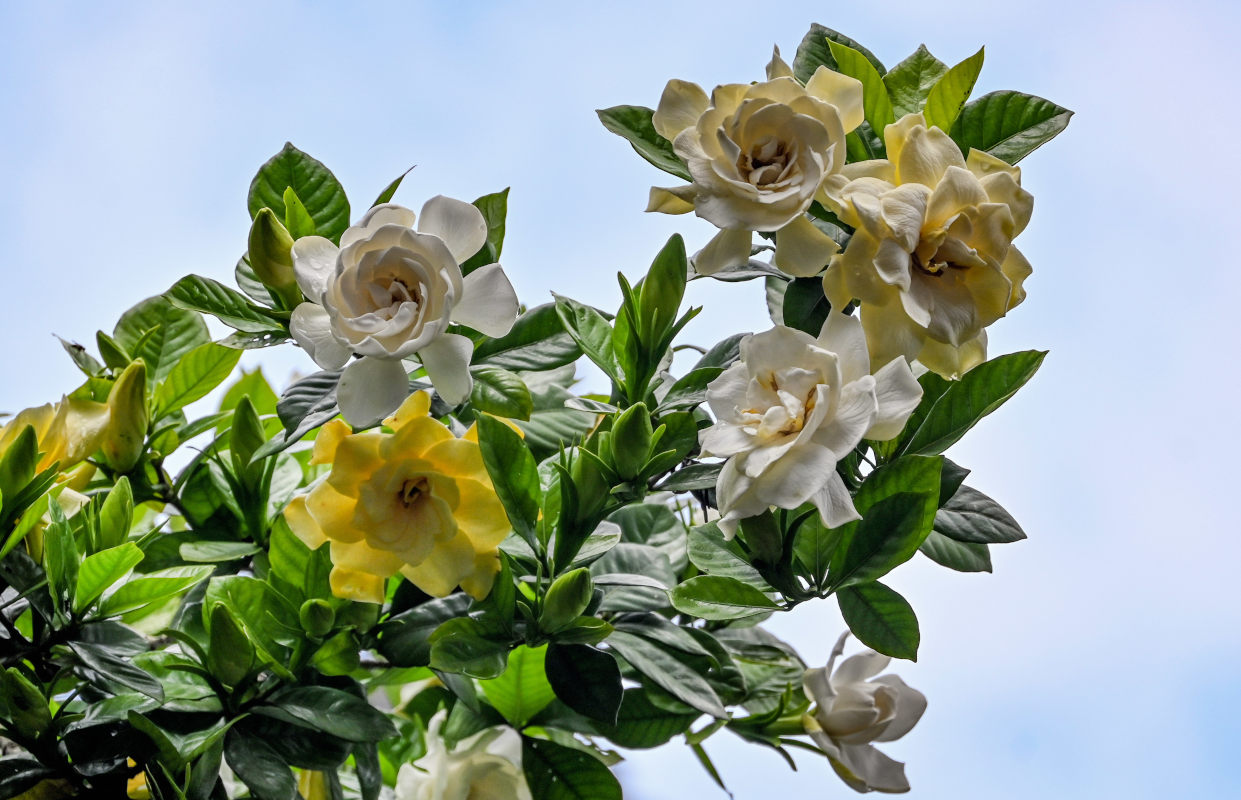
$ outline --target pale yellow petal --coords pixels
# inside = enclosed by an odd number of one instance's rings
[[[438,544],[427,559],[416,565],[405,565],[400,568],[400,573],[425,592],[433,596],[442,597],[451,593],[462,580],[474,572],[476,553],[467,537],[462,535],[458,535],[447,541]]]
[[[820,65],[807,83],[805,92],[837,107],[845,132],[851,131],[858,127],[864,119],[863,100],[863,86],[857,79],[829,69]]]
[[[385,598],[384,585],[386,579],[372,574],[335,566],[331,570],[329,581],[333,594],[338,597],[355,601],[382,604]]]
[[[705,91],[695,83],[674,79],[667,83],[652,119],[653,124],[657,132],[666,139],[672,140],[685,129],[694,126],[698,119],[707,108],[709,103]]]
[[[288,503],[283,511],[284,517],[290,529],[308,548],[315,550],[327,541],[327,537],[319,524],[306,508],[306,496],[297,496]]]
[[[333,463],[340,442],[352,433],[350,426],[342,420],[334,419],[322,426],[315,438],[310,463],[316,465]]]
[[[664,188],[652,186],[650,190],[646,212],[655,212],[676,215],[688,213],[694,210],[692,186]]]
[[[935,188],[950,166],[964,169],[965,163],[959,148],[946,133],[938,128],[927,128],[916,126],[911,129],[898,158],[895,160],[898,183],[920,183]]]
[[[775,265],[785,273],[798,277],[811,277],[823,271],[834,254],[840,251],[839,244],[818,228],[804,215],[798,215],[795,219],[776,233],[777,244],[774,259]]]
[[[409,420],[427,417],[430,409],[430,392],[420,391],[412,394],[406,399],[393,415],[383,421],[384,425],[394,430],[400,430]]]

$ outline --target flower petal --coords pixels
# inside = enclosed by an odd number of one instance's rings
[[[783,271],[796,277],[811,277],[818,274],[824,270],[832,256],[840,250],[839,244],[816,226],[804,215],[799,214],[788,224],[778,231],[776,237],[777,243],[774,258],[775,265]]]
[[[365,357],[352,363],[345,369],[337,388],[337,400],[344,418],[355,427],[369,427],[377,424],[397,409],[409,394],[409,381],[404,365],[400,360]]]
[[[727,267],[747,264],[751,254],[752,233],[748,230],[735,230],[723,229],[709,241],[707,245],[694,256],[693,263],[696,272],[701,275],[711,275]]]
[[[766,76],[769,81],[782,77],[794,77],[791,67],[784,60],[781,56],[780,51],[778,46],[773,46],[773,57],[766,68]]]
[[[657,212],[675,215],[689,213],[695,209],[692,200],[695,194],[692,186],[666,188],[651,187],[646,212]]]
[[[865,336],[861,323],[857,316],[835,311],[829,314],[818,337],[818,341],[824,349],[836,353],[841,372],[841,378],[847,384],[870,374],[870,363]]]
[[[864,119],[863,98],[863,87],[860,81],[830,69],[825,66],[820,66],[805,85],[807,93],[835,106],[839,113],[846,133],[858,127]]]
[[[854,505],[850,494],[841,477],[833,469],[822,488],[810,499],[819,511],[821,519],[828,528],[835,528],[861,518]]]
[[[837,687],[866,680],[877,675],[891,663],[891,658],[868,648],[844,660],[832,675],[832,683]]]
[[[468,399],[472,386],[472,378],[468,369],[473,351],[473,344],[470,339],[458,334],[443,334],[418,352],[418,356],[427,372],[428,377],[439,394],[449,405],[457,405]]]
[[[838,773],[850,786],[859,791],[872,790],[889,793],[909,792],[910,786],[904,772],[904,764],[894,760],[870,745],[841,745],[840,749],[841,753],[839,761],[831,762]]]
[[[339,343],[332,334],[329,313],[317,303],[305,302],[298,305],[292,313],[290,320],[290,333],[299,346],[307,352],[319,367],[329,370],[339,369],[347,363],[351,354],[350,349]]]
[[[490,337],[504,336],[510,331],[518,315],[519,305],[514,288],[499,264],[489,264],[476,269],[463,278],[463,295],[451,312],[451,321],[473,328]]]
[[[874,741],[893,741],[900,738],[911,730],[920,719],[927,707],[927,699],[921,692],[909,686],[897,675],[889,674],[875,678],[875,683],[881,683],[896,689],[898,696],[894,718]]]
[[[904,358],[895,358],[875,373],[875,390],[878,408],[875,418],[865,438],[877,441],[887,441],[899,435],[913,411],[921,401],[923,391]]]
[[[959,148],[943,130],[934,127],[930,129],[916,125],[910,131],[896,161],[899,183],[918,183],[935,188],[948,168],[954,166],[964,168],[965,162]]]
[[[705,91],[695,83],[674,79],[667,83],[652,119],[653,126],[660,135],[671,141],[684,130],[694,126],[709,104]]]
[[[334,274],[339,250],[330,240],[319,236],[306,236],[295,241],[291,250],[294,272],[299,287],[304,295],[316,303],[321,302],[322,295]]]
[[[472,204],[440,195],[432,198],[423,206],[418,231],[440,237],[458,264],[473,256],[487,241],[487,224],[481,212]]]

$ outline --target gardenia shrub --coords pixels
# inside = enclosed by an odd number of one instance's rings
[[[685,744],[723,787],[706,748],[728,734],[781,754],[815,753],[855,791],[908,791],[905,769],[881,745],[914,731],[928,700],[897,675],[920,646],[915,610],[884,581],[889,572],[919,555],[958,572],[990,571],[989,547],[1025,538],[1020,526],[943,453],[1033,376],[1045,352],[987,353],[986,328],[1021,303],[1031,266],[1013,244],[1032,218],[1017,162],[1065,128],[1071,112],[1040,98],[1006,90],[970,100],[983,52],[949,68],[923,48],[890,70],[856,41],[816,24],[787,64],[777,49],[760,80],[705,88],[670,80],[656,104],[600,110],[601,122],[672,179],[651,190],[650,211],[698,214],[720,230],[690,250],[674,235],[645,269],[619,274],[618,305],[604,311],[558,295],[546,305],[521,305],[501,264],[508,190],[467,202],[436,195],[415,211],[394,201],[401,177],[360,213],[327,167],[289,144],[260,168],[248,192],[252,228],[232,286],[194,274],[136,305],[89,347],[65,343],[85,381],[58,401],[17,413],[0,430],[0,797],[120,797],[182,800],[329,798],[604,800],[621,797],[616,750]],[[681,329],[703,308],[682,309],[687,280],[765,281],[773,327],[711,343],[684,342]],[[762,625],[770,616],[834,597],[848,627],[826,665],[808,663]],[[237,372],[245,349],[298,346],[309,373],[277,395],[260,372]],[[607,377],[605,392],[580,393],[573,370],[584,357]],[[204,314],[234,331],[213,341]],[[194,404],[222,386],[217,409]]]

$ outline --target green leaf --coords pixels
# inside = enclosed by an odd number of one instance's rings
[[[689,267],[683,239],[679,234],[674,234],[655,257],[647,274],[642,281],[638,295],[638,318],[640,335],[645,343],[662,342],[671,330],[683,299]],[[663,352],[650,354],[657,359],[662,357]]]
[[[938,564],[960,572],[992,572],[992,566],[988,546],[985,544],[957,541],[933,530],[920,547],[920,551]]]
[[[121,545],[100,551],[87,556],[82,562],[79,568],[73,602],[73,612],[79,614],[88,607],[108,588],[118,581],[145,557],[142,551],[134,542],[126,542]]]
[[[770,588],[757,570],[751,565],[738,542],[726,540],[715,522],[690,528],[688,547],[689,560],[702,572],[717,576],[732,578],[764,592]]]
[[[294,189],[290,186],[284,190],[283,199],[285,210],[283,222],[290,235],[294,240],[316,234],[317,226],[309,212],[298,196]]]
[[[795,78],[804,84],[812,77],[816,69],[821,65],[837,71],[836,61],[829,48],[829,41],[848,46],[865,57],[879,74],[884,74],[887,70],[874,54],[850,38],[836,31],[818,24],[812,24],[810,29],[798,46],[792,66]]]
[[[522,645],[508,653],[507,669],[496,679],[481,682],[481,688],[488,701],[516,728],[521,729],[540,711],[556,697],[545,673],[544,666],[548,651],[547,645],[534,648]]]
[[[145,607],[183,593],[212,574],[214,568],[204,567],[176,567],[146,574],[127,581],[101,603],[98,613],[100,617],[114,616]]]
[[[715,488],[723,464],[694,463],[686,466],[668,476],[657,488],[663,491],[681,492],[710,489]]]
[[[156,296],[143,301],[126,311],[117,323],[113,336],[135,359],[142,358],[146,363],[148,385],[154,385],[168,375],[176,365],[187,353],[210,341],[210,334],[200,314],[174,305],[165,296]]]
[[[715,575],[703,575],[691,579],[677,586],[670,595],[673,606],[683,613],[709,620],[732,620],[780,609],[779,605],[753,586],[730,577]]]
[[[895,118],[899,119],[908,114],[921,111],[931,89],[948,70],[948,66],[932,55],[924,45],[919,45],[918,49],[910,56],[898,64],[883,77],[892,106]]]
[[[340,236],[349,225],[350,208],[344,189],[328,167],[287,142],[283,149],[260,168],[250,187],[247,206],[252,219],[262,207],[270,208],[281,220],[286,217],[284,195],[286,188],[292,188],[314,221],[316,233],[338,243]]]
[[[547,633],[555,633],[571,626],[576,619],[584,614],[592,599],[594,589],[590,569],[582,567],[567,572],[556,578],[547,591],[538,620],[540,629]]]
[[[223,603],[254,645],[258,656],[276,674],[287,679],[293,678],[286,665],[288,648],[282,643],[289,629],[298,629],[297,612],[270,584],[247,576],[214,577],[209,584],[203,602],[204,623],[210,630],[210,612],[215,605]]]
[[[121,475],[112,489],[108,492],[99,508],[98,522],[99,544],[101,548],[115,547],[123,542],[129,534],[133,516],[133,497],[131,485],[127,477]]]
[[[243,541],[217,541],[207,540],[186,542],[179,545],[179,555],[183,560],[196,563],[220,563],[234,561],[254,554],[261,551],[260,547],[251,542]]]
[[[548,646],[545,665],[546,677],[557,698],[574,711],[609,725],[616,725],[624,691],[619,668],[613,656],[587,645],[554,643]]]
[[[648,749],[661,746],[677,735],[686,731],[698,716],[697,714],[684,714],[666,710],[651,703],[643,689],[632,688],[625,690],[615,725],[611,726],[597,725],[599,732],[618,746],[636,749]]]
[[[795,278],[789,282],[784,297],[783,314],[784,324],[817,337],[820,333],[831,307],[824,293],[822,278]]]
[[[483,680],[494,678],[502,674],[507,666],[507,654],[511,645],[487,637],[488,631],[475,619],[464,617],[449,620],[440,625],[431,635],[430,666],[437,671],[458,673]]]
[[[670,388],[659,407],[660,413],[680,408],[692,408],[706,401],[707,386],[724,371],[722,367],[706,367],[695,369],[676,381]]]
[[[448,620],[464,616],[472,602],[468,595],[461,593],[442,598],[434,599],[388,619],[379,626],[379,652],[394,665],[400,667],[425,666],[430,663],[431,646],[429,639],[434,630]]]
[[[296,782],[288,765],[282,756],[264,739],[247,733],[237,728],[232,728],[225,741],[225,756],[230,767],[250,790],[256,800],[293,800],[298,797]]]
[[[193,349],[180,359],[157,389],[155,397],[156,418],[161,417],[207,395],[229,376],[240,360],[241,352],[212,342],[208,342]]]
[[[567,747],[545,740],[523,737],[522,765],[533,800],[621,800],[622,793],[620,784],[609,768],[593,756],[574,748]]]
[[[104,368],[83,346],[75,342],[68,341],[58,336],[59,341],[76,366],[88,377],[98,376]]]
[[[928,126],[938,127],[947,133],[951,129],[972,91],[983,64],[985,48],[981,48],[977,53],[950,68],[934,85],[927,96],[924,113]]]
[[[412,166],[387,185],[383,191],[378,196],[371,206],[372,208],[376,206],[390,202],[403,181],[414,168],[414,166]]]
[[[1009,543],[1025,539],[1026,535],[1014,518],[1001,506],[988,496],[969,486],[961,486],[936,514],[935,530],[947,537],[959,542],[983,544]]]
[[[882,75],[866,56],[849,45],[828,40],[829,49],[836,63],[837,71],[861,81],[863,88],[863,102],[865,118],[873,130],[880,133],[895,120],[893,107]]]
[[[315,373],[291,385],[282,395],[277,405],[277,415],[288,432],[299,429],[304,420],[320,416],[336,409],[336,391],[342,370],[332,370]]]
[[[505,236],[505,232],[509,187],[500,192],[486,195],[475,200],[473,204],[482,214],[487,224],[487,237],[481,249],[461,264],[462,273],[466,275],[479,267],[499,262]]]
[[[503,337],[484,339],[476,348],[473,360],[474,365],[484,364],[514,370],[548,370],[575,362],[583,353],[566,331],[557,313],[555,303],[548,303],[529,310],[519,316],[510,332]]]
[[[899,593],[877,582],[843,588],[836,594],[842,615],[851,632],[864,644],[880,653],[894,657],[916,661],[920,637],[918,622],[911,606]]]
[[[175,305],[180,308],[212,315],[226,325],[239,331],[254,333],[284,332],[284,328],[270,316],[261,311],[242,294],[214,280],[196,275],[189,275],[176,282],[164,295]]]
[[[480,411],[505,417],[528,420],[533,410],[533,402],[529,389],[523,380],[516,374],[500,367],[484,365],[474,365],[469,368],[474,380],[470,398],[471,404]]]
[[[363,699],[342,690],[320,686],[296,686],[283,689],[271,696],[267,704],[252,707],[254,713],[269,716],[355,742],[373,742],[395,736],[397,731],[386,715]]]
[[[1046,355],[1046,351],[1024,351],[994,358],[966,372],[960,380],[951,382],[930,408],[925,417],[916,429],[907,426],[899,452],[903,453],[929,455],[941,453],[958,440],[981,419],[996,409],[1016,393],[1036,372]]]
[[[516,532],[533,548],[538,549],[538,539],[535,529],[538,518],[542,494],[535,460],[520,435],[498,419],[480,415],[477,420],[479,440],[483,461],[497,493]]]
[[[717,718],[725,718],[726,712],[717,694],[697,670],[687,665],[657,645],[625,631],[616,630],[607,638],[607,644],[636,670],[657,685],[688,705]]]
[[[816,512],[803,521],[795,534],[794,553],[803,575],[816,587],[822,586],[827,574],[831,560],[842,538],[840,528],[828,529]]]
[[[0,795],[11,798],[33,798],[29,791],[45,780],[56,776],[56,771],[31,758],[20,756],[8,756],[0,759]]]
[[[70,642],[68,646],[81,666],[89,674],[85,677],[95,683],[112,683],[132,689],[160,702],[164,701],[164,691],[159,681],[141,668],[133,664],[131,660],[113,655],[112,651],[104,646],[85,642]]]
[[[597,111],[600,120],[606,129],[626,139],[638,154],[659,169],[688,181],[692,178],[685,164],[674,151],[671,142],[657,133],[652,122],[654,111],[647,107],[623,105]]]
[[[953,126],[951,136],[965,153],[971,148],[983,150],[1013,165],[1057,135],[1068,125],[1073,112],[1042,98],[1013,91],[999,91],[987,94],[969,103],[962,109]]]
[[[35,471],[39,458],[38,437],[33,425],[26,425],[17,434],[9,445],[0,455],[0,494],[11,504],[20,491],[31,482],[35,475]],[[10,428],[4,432],[9,433]]]
[[[619,385],[623,385],[624,381],[613,348],[612,327],[597,310],[566,297],[555,295],[557,312],[564,328],[584,354]]]

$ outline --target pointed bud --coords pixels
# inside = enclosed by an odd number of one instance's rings
[[[302,301],[302,294],[296,282],[291,252],[294,240],[286,228],[269,208],[262,208],[255,217],[249,234],[248,257],[251,266],[257,276],[287,308],[293,308]]]
[[[149,423],[146,386],[146,364],[139,358],[124,369],[114,384],[109,394],[107,403],[110,413],[110,418],[102,449],[109,465],[118,472],[129,472],[136,465],[142,454]]]

